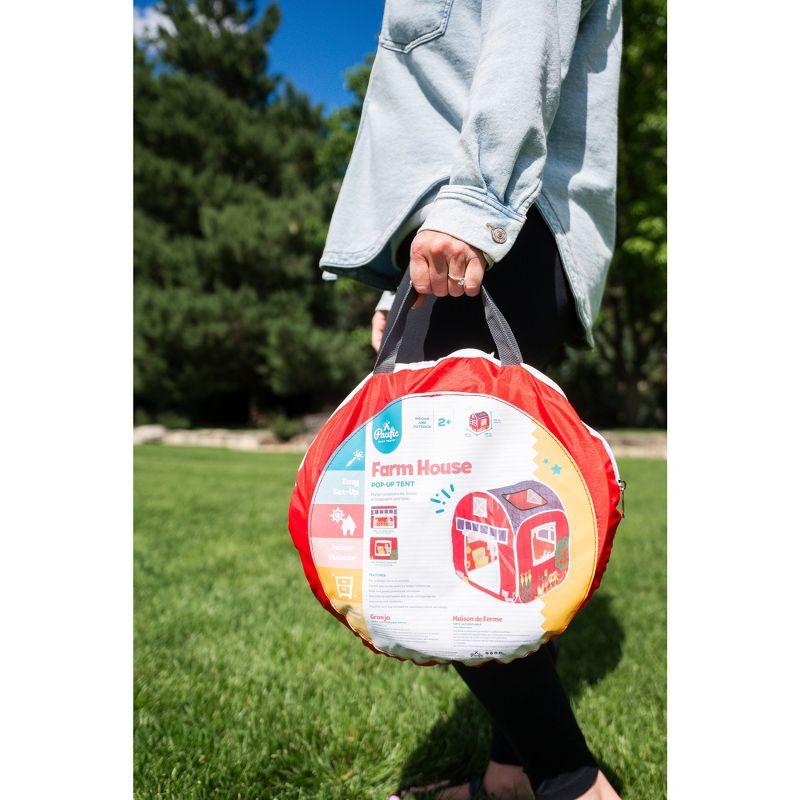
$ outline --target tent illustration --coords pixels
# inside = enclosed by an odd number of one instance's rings
[[[569,525],[563,506],[555,492],[543,483],[529,480],[509,486],[466,494],[456,505],[451,527],[454,567],[457,575],[472,586],[490,595],[508,602],[525,603],[543,595],[562,582],[569,568]]]

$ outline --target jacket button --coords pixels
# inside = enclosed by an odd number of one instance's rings
[[[504,228],[500,227],[493,227],[491,230],[491,236],[494,242],[500,244],[504,244],[507,240],[507,234]]]

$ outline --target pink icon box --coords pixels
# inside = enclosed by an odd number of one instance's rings
[[[362,539],[322,538],[317,537],[312,540],[314,562],[318,568],[361,568],[363,560],[362,549]]]
[[[310,537],[318,537],[333,538],[338,537],[347,538],[363,538],[363,526],[364,506],[360,504],[337,504],[319,503],[313,505],[310,517]]]

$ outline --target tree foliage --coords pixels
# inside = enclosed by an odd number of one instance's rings
[[[336,400],[369,365],[366,330],[355,328],[343,293],[323,284],[317,265],[336,192],[335,178],[345,167],[323,112],[287,82],[268,73],[268,44],[280,21],[277,7],[271,4],[258,15],[254,3],[229,0],[174,1],[160,6],[170,24],[162,26],[154,41],[135,45],[135,401],[145,415],[180,414],[192,422],[254,423],[273,410],[294,412]]]
[[[619,158],[616,249],[611,267],[603,305],[595,330],[597,348],[593,351],[572,351],[555,375],[579,410],[595,424],[609,426],[663,426],[666,421],[666,270],[667,266],[666,181],[666,5],[664,0],[623,0],[624,33],[619,115]]]
[[[371,64],[370,57],[346,76],[355,101],[326,116],[288,81],[270,72],[268,45],[281,20],[277,5],[258,12],[254,0],[173,0],[160,5],[168,21],[153,41],[135,45],[135,400],[147,417],[178,413],[192,422],[246,423],[334,403],[370,365],[367,326],[376,294],[352,281],[322,282],[317,265],[329,219],[356,135]],[[666,411],[666,12],[664,0],[624,0],[625,29],[621,85],[617,247],[596,332],[597,349],[571,352],[553,374],[585,417],[597,425],[663,425]]]

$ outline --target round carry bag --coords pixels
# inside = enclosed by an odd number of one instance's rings
[[[582,422],[558,386],[540,372],[524,364],[512,331],[484,288],[481,295],[498,358],[476,350],[461,350],[433,362],[395,364],[409,311],[417,295],[406,282],[395,321],[384,336],[374,371],[350,394],[320,430],[300,466],[289,509],[289,528],[310,586],[321,604],[374,651],[425,665],[458,661],[472,665],[490,660],[509,661],[527,655],[564,630],[600,583],[621,516],[617,508],[623,487],[611,451],[602,437]]]

